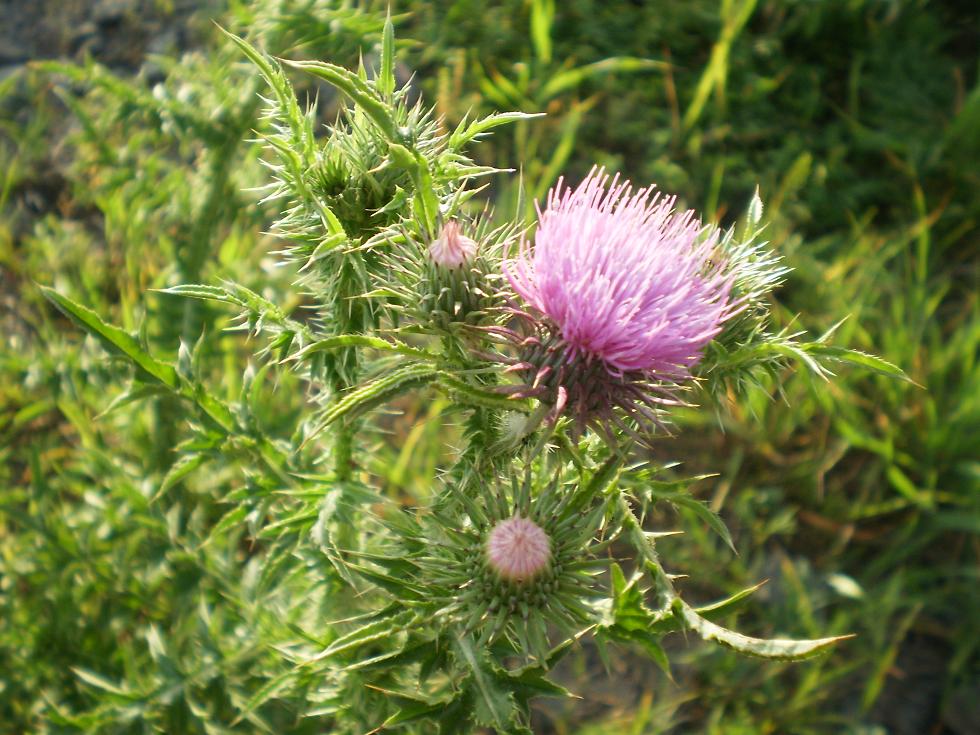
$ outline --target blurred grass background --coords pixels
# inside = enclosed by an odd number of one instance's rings
[[[675,2],[407,0],[393,5],[400,42],[400,73],[453,127],[464,114],[514,109],[549,114],[503,129],[473,151],[484,163],[520,168],[526,190],[540,197],[561,173],[577,180],[597,161],[641,183],[653,182],[725,225],[760,186],[771,241],[794,269],[775,304],[778,322],[819,334],[841,321],[836,342],[878,354],[906,370],[914,385],[845,369],[826,386],[788,373],[719,413],[687,411],[660,451],[685,475],[718,472],[694,489],[730,524],[737,557],[693,518],[659,517],[658,522],[687,532],[664,542],[664,559],[690,599],[706,602],[768,579],[738,615],[738,628],[755,635],[858,635],[826,657],[800,664],[759,662],[681,638],[669,640],[675,681],[623,653],[609,678],[586,654],[560,674],[583,701],[540,706],[535,727],[555,733],[814,733],[974,735],[980,731],[980,226],[980,9],[972,2],[909,0],[694,0]],[[35,284],[51,285],[139,335],[153,353],[176,360],[183,341],[215,394],[238,403],[268,435],[288,440],[303,409],[302,387],[289,371],[241,371],[256,349],[219,308],[150,292],[175,283],[234,279],[299,315],[305,303],[270,255],[279,245],[263,232],[273,217],[253,188],[266,181],[254,141],[261,84],[211,23],[213,19],[278,55],[354,64],[375,55],[386,4],[300,0],[184,2],[177,0],[47,0],[7,4],[0,39],[0,580],[0,732],[322,732],[315,682],[300,692],[276,678],[286,666],[272,646],[290,626],[263,610],[268,581],[259,573],[261,514],[241,500],[266,494],[245,446],[228,442],[204,472],[174,462],[191,413],[177,400],[129,392],[130,374],[43,302]],[[421,498],[444,459],[443,402],[400,405],[369,467],[393,497]],[[521,206],[515,177],[497,177],[491,194],[502,218]],[[305,88],[320,97],[322,121],[334,118],[329,89]]]

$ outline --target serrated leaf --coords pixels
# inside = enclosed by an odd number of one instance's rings
[[[363,659],[344,667],[343,671],[368,671],[381,669],[390,671],[427,660],[433,656],[434,644],[429,640],[424,640],[401,649],[383,653],[368,659]]]
[[[330,63],[317,61],[299,61],[281,60],[284,64],[290,67],[313,75],[328,82],[349,97],[378,127],[390,142],[397,142],[401,140],[396,122],[388,108],[366,81],[350,70]]]
[[[284,91],[281,87],[282,82],[278,81],[277,70],[265,55],[259,51],[246,41],[238,36],[227,31],[219,26],[219,28],[242,52],[259,70],[265,78],[276,91],[278,94]]]
[[[392,617],[370,622],[345,635],[338,638],[320,653],[304,662],[310,664],[326,658],[337,656],[354,650],[368,643],[379,641],[401,632],[405,624],[411,621],[412,613],[402,612]]]
[[[807,351],[826,358],[858,366],[889,377],[900,379],[907,382],[913,382],[903,370],[889,362],[879,357],[853,349],[831,345],[812,343],[804,346]]]
[[[246,287],[236,283],[226,283],[226,286],[214,286],[202,284],[184,284],[155,290],[159,293],[219,302],[237,306],[252,312],[261,319],[299,331],[306,331],[304,325],[291,321],[277,305]]]
[[[695,610],[698,615],[710,621],[716,620],[737,607],[742,601],[750,596],[767,583],[764,581],[753,586],[740,591],[720,601],[696,608]]]
[[[234,298],[226,288],[203,284],[183,284],[161,289],[157,289],[157,292],[204,300],[211,300],[240,305],[240,301]]]
[[[413,363],[399,368],[382,377],[368,383],[347,393],[326,411],[317,427],[311,433],[308,441],[332,423],[341,419],[352,419],[410,389],[420,387],[432,381],[439,375],[440,372],[425,364]]]
[[[166,474],[158,490],[151,498],[151,502],[155,502],[170,490],[174,486],[196,469],[210,459],[209,455],[197,453],[198,454],[187,454],[180,457],[178,459]]]
[[[426,232],[434,232],[439,214],[439,203],[428,162],[418,151],[412,150],[400,144],[392,142],[389,146],[389,153],[395,164],[405,169],[412,178],[415,189],[413,204],[417,216],[423,224]]]
[[[414,573],[417,568],[413,563],[404,557],[396,554],[392,555],[377,554],[361,551],[351,551],[346,553],[371,562],[381,567],[391,574],[407,576]]]
[[[678,598],[673,602],[673,610],[689,627],[705,640],[717,642],[741,653],[766,659],[793,661],[802,660],[821,654],[837,643],[855,637],[848,635],[809,640],[777,639],[763,639],[746,636],[719,626],[702,617],[686,603]]]
[[[180,395],[196,403],[198,407],[224,431],[230,434],[235,433],[236,423],[234,415],[228,406],[209,392],[200,382],[195,384],[182,386]],[[263,449],[267,448],[263,444]]]
[[[446,706],[446,702],[428,703],[421,701],[416,703],[401,707],[398,712],[386,719],[380,729],[401,725],[420,720],[443,711]]]
[[[540,669],[522,671],[519,675],[506,672],[502,672],[498,678],[514,690],[515,696],[524,700],[534,696],[569,697],[573,694],[562,686],[546,678],[544,670]]]
[[[314,353],[331,351],[348,347],[364,347],[407,356],[434,362],[438,360],[438,356],[404,344],[366,335],[338,335],[313,342],[291,357],[291,361],[300,360]]]
[[[652,614],[645,604],[644,599],[644,590],[638,585],[642,578],[641,573],[636,573],[627,581],[621,569],[618,564],[612,564],[611,569],[612,601],[612,614],[614,624],[628,630],[635,630],[646,629],[651,622]]]
[[[598,627],[597,637],[634,645],[641,649],[669,676],[671,675],[668,658],[660,643],[660,638],[664,631],[657,630],[656,625],[662,619],[645,605],[645,590],[639,585],[644,576],[640,572],[634,573],[628,581],[618,564],[612,564],[611,569],[612,602],[609,622]]]
[[[114,411],[130,403],[167,394],[168,392],[166,387],[154,384],[144,384],[142,385],[132,386],[125,392],[116,397],[108,406],[95,416],[93,420],[98,420],[108,415]]]
[[[490,664],[495,678],[500,687],[511,692],[516,703],[525,713],[529,712],[529,704],[531,699],[537,697],[548,697],[565,698],[573,696],[570,691],[546,677],[547,669],[541,665],[525,667],[517,671],[509,671],[496,665]]]
[[[513,696],[510,692],[502,691],[496,681],[493,673],[479,660],[471,642],[466,636],[460,636],[456,641],[456,649],[470,670],[471,686],[474,696],[474,718],[479,724],[507,731],[515,711]]]
[[[128,691],[122,688],[101,675],[83,668],[77,667],[72,667],[71,670],[83,681],[89,685],[118,696],[128,699],[137,699],[139,695],[136,693]]]
[[[394,30],[389,6],[383,30],[381,62],[376,83],[379,92],[385,97],[389,97],[393,94],[395,87],[395,72],[394,63],[395,51]]]
[[[404,579],[396,577],[359,565],[348,563],[347,567],[362,577],[392,594],[397,598],[416,600],[425,600],[427,596],[425,589]]]
[[[231,509],[222,516],[212,529],[207,539],[204,543],[207,544],[218,538],[222,534],[228,530],[242,523],[251,511],[249,507],[245,505],[241,505]]]
[[[615,453],[605,460],[592,474],[587,483],[583,484],[578,496],[570,502],[569,507],[573,510],[584,506],[594,498],[603,494],[618,478],[624,459],[623,454]]]
[[[695,515],[709,526],[726,544],[732,551],[737,553],[729,531],[720,516],[709,508],[707,504],[683,492],[658,493],[654,490],[654,496],[667,501],[676,506],[691,510]]]
[[[547,113],[505,112],[507,113],[495,113],[481,119],[472,121],[467,125],[464,118],[451,135],[448,142],[449,147],[457,150],[498,126],[521,120],[542,117]]]
[[[602,629],[600,634],[612,640],[632,645],[643,651],[669,678],[673,679],[668,656],[660,642],[661,634],[639,629],[627,630],[615,626],[608,628]]]
[[[233,727],[249,717],[252,713],[288,686],[296,676],[295,671],[289,670],[275,677],[262,686],[246,701],[238,715],[231,723]]]
[[[96,337],[109,351],[127,357],[137,369],[138,373],[145,378],[158,381],[175,390],[180,382],[175,367],[154,358],[144,350],[135,337],[120,328],[107,323],[94,311],[73,301],[67,297],[46,286],[39,286],[42,294],[67,316],[89,333]]]
[[[472,385],[449,373],[440,372],[438,382],[441,387],[446,388],[451,395],[465,403],[493,409],[512,411],[520,411],[526,413],[530,411],[527,401],[520,399],[509,398],[501,394]]]

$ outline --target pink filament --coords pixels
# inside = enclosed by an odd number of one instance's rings
[[[674,213],[675,197],[663,198],[650,187],[633,192],[629,182],[610,177],[595,168],[576,190],[565,187],[561,181],[549,194],[546,209],[541,212],[533,250],[525,239],[516,258],[503,264],[510,285],[533,308],[553,321],[571,352],[601,358],[612,372],[643,371],[665,376],[683,375],[700,360],[703,347],[719,333],[724,322],[738,310],[729,297],[733,277],[716,261],[718,230],[703,227],[692,212]]]

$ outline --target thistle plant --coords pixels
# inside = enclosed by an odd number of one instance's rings
[[[556,184],[533,222],[503,220],[475,202],[485,177],[512,175],[473,163],[465,149],[498,125],[531,117],[516,111],[443,128],[432,112],[396,84],[391,19],[385,26],[377,71],[351,71],[327,62],[278,62],[240,38],[233,39],[268,87],[262,137],[270,176],[265,199],[280,212],[273,231],[285,243],[278,256],[294,268],[308,318],[296,318],[261,295],[235,284],[187,284],[164,289],[167,294],[230,304],[249,331],[265,341],[258,351],[262,373],[291,370],[306,384],[310,407],[290,436],[269,438],[256,431],[246,405],[263,383],[248,369],[241,404],[225,405],[195,377],[194,356],[183,350],[176,367],[147,355],[133,337],[57,293],[45,291],[59,307],[135,363],[141,378],[199,408],[196,445],[247,456],[255,467],[238,499],[243,512],[223,522],[249,525],[262,580],[285,579],[266,602],[291,620],[294,637],[279,641],[274,650],[294,666],[255,697],[295,686],[310,712],[330,715],[335,733],[403,727],[423,732],[470,732],[481,725],[502,732],[529,732],[531,698],[568,694],[547,677],[558,660],[583,646],[629,645],[668,669],[662,636],[687,630],[746,654],[775,659],[803,659],[822,652],[846,636],[797,641],[749,638],[713,622],[748,592],[701,609],[684,601],[656,548],[663,530],[647,525],[660,467],[647,459],[649,445],[669,440],[672,407],[726,399],[730,385],[744,385],[793,359],[822,376],[828,370],[819,360],[850,360],[894,373],[886,363],[768,329],[767,297],[786,270],[760,240],[761,202],[754,198],[741,228],[723,232],[662,194],[595,170],[577,187]],[[378,410],[404,395],[423,396],[443,395],[463,424],[461,446],[428,496],[398,503],[378,486],[369,459],[379,437]],[[327,82],[347,101],[336,123],[319,135],[315,106],[301,107],[286,68]],[[720,519],[679,489],[667,499],[689,507],[724,535]],[[174,483],[191,470],[176,466]]]

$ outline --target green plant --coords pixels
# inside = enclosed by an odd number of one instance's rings
[[[431,640],[435,626],[360,640],[357,621],[329,624],[369,608],[386,584],[433,572],[417,558],[393,561],[435,530],[425,513],[403,522],[402,506],[427,508],[455,488],[495,474],[508,455],[464,472],[486,441],[522,448],[513,466],[532,470],[533,487],[571,489],[608,450],[591,438],[578,447],[582,468],[526,459],[547,428],[534,422],[493,400],[514,375],[475,372],[456,314],[481,325],[494,279],[462,283],[428,266],[426,245],[442,234],[388,221],[389,237],[410,247],[363,251],[379,332],[347,338],[323,317],[337,253],[323,253],[303,273],[327,270],[296,289],[294,267],[272,268],[275,239],[260,233],[281,209],[242,190],[266,183],[252,131],[274,135],[245,89],[265,89],[233,43],[211,28],[200,54],[164,64],[161,88],[92,66],[71,75],[68,115],[47,93],[51,77],[34,69],[5,77],[2,150],[7,172],[0,223],[0,274],[5,284],[0,395],[0,668],[0,721],[18,731],[321,731],[369,709],[365,730],[398,710],[433,715],[449,701],[398,688],[406,673],[381,660],[359,669],[361,657]],[[623,621],[601,632],[610,686],[593,636],[582,636],[548,672],[554,683],[590,697],[534,705],[535,731],[847,732],[957,729],[957,709],[976,674],[976,470],[971,439],[976,420],[975,200],[975,60],[969,27],[949,4],[769,3],[606,4],[575,0],[551,17],[551,63],[541,62],[527,29],[548,19],[547,4],[412,3],[396,19],[425,44],[399,47],[427,97],[451,88],[435,130],[448,135],[468,106],[490,113],[479,87],[496,70],[533,91],[571,58],[586,66],[612,56],[663,59],[655,74],[594,76],[578,89],[600,101],[580,117],[565,168],[574,181],[597,161],[682,194],[727,227],[758,181],[767,200],[765,237],[791,267],[760,336],[833,332],[834,345],[778,344],[742,350],[741,365],[763,357],[767,369],[747,381],[725,350],[701,366],[710,411],[675,408],[676,440],[653,447],[650,464],[620,474],[649,534],[681,526],[686,536],[656,538],[664,567],[691,605],[736,596],[721,613],[727,626],[766,636],[858,633],[848,644],[803,665],[753,661],[680,636],[646,636],[628,613],[640,587],[626,562],[619,580],[606,560],[583,559],[581,572],[611,569],[594,581],[619,595]],[[221,23],[274,54],[356,65],[358,50],[376,67],[384,16],[328,2],[235,3]],[[456,202],[464,233],[486,246],[490,273],[526,209],[514,176],[493,180],[494,222],[475,198]],[[89,325],[120,324],[137,342],[108,329],[144,367],[113,359],[41,303],[35,280],[95,309]],[[449,355],[453,370],[429,381],[422,368],[400,370],[363,406],[352,399],[337,419],[330,375],[350,367],[356,381],[385,376],[396,365]],[[905,367],[913,382],[897,381],[825,362],[844,344]],[[572,89],[549,103],[546,118],[521,122],[542,153],[558,150]],[[189,281],[188,232],[210,232],[191,301],[151,291]],[[354,483],[338,489],[328,457],[338,422],[350,429]],[[475,151],[489,168],[514,166],[514,141],[505,128]],[[784,362],[801,346],[837,374],[826,384]],[[354,519],[376,518],[368,524],[383,557],[355,556]],[[371,223],[349,193],[331,199],[356,231]],[[520,693],[474,648],[490,693]],[[443,638],[431,665],[452,666],[468,657]],[[530,669],[519,691],[560,692]],[[331,118],[342,97],[320,86],[321,107]],[[85,120],[64,146],[58,129],[65,118]],[[670,660],[674,684],[656,669],[660,645]],[[731,554],[711,510],[720,514],[740,555]],[[602,521],[604,540],[626,516],[614,512]],[[622,538],[598,556],[628,557]],[[525,160],[525,170],[546,171],[548,157]],[[221,207],[203,208],[206,192],[220,190]],[[344,573],[366,594],[349,601]],[[294,667],[330,646],[332,658]],[[303,355],[306,331],[322,344]],[[311,78],[293,77],[301,100]],[[460,702],[478,693],[458,681]],[[394,185],[411,193],[411,173]],[[751,598],[739,592],[769,579]],[[444,59],[466,59],[441,73]]]

